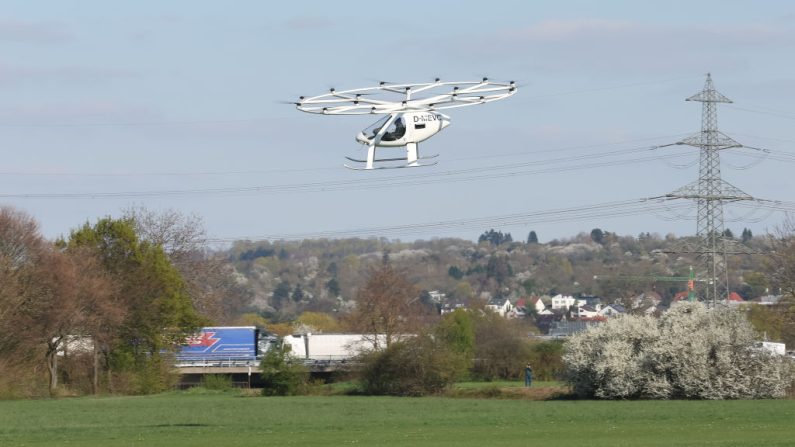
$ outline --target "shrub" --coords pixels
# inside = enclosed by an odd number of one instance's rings
[[[167,390],[176,388],[179,380],[179,375],[174,371],[172,358],[154,355],[146,359],[139,360],[139,364],[132,374],[131,388],[126,391],[127,394],[156,394]]]
[[[471,313],[464,309],[457,309],[451,313],[444,315],[434,329],[434,337],[438,339],[445,344],[452,350],[461,354],[470,360],[474,354],[475,338],[475,323]]]
[[[385,350],[372,352],[363,356],[360,380],[364,394],[406,396],[419,396],[440,393],[452,385],[466,368],[467,362],[466,357],[453,351],[446,345],[427,335],[422,335],[393,343]]]
[[[289,345],[282,345],[279,347],[272,347],[266,354],[261,361],[261,376],[264,384],[263,395],[268,396],[285,396],[298,394],[308,379],[309,375],[305,366],[290,355],[290,349]]]
[[[224,374],[205,374],[203,378],[201,386],[207,390],[222,391],[227,391],[232,389],[233,385],[231,376]]]
[[[755,333],[746,318],[736,310],[721,308],[709,310],[699,303],[680,303],[675,305],[659,319],[643,316],[623,316],[573,336],[567,343],[564,358],[567,379],[578,396],[611,399],[645,398],[658,399],[682,398],[699,399],[777,398],[785,396],[792,376],[791,366],[786,358],[773,356],[754,347]]]
[[[472,376],[485,381],[518,379],[522,376],[530,354],[530,347],[521,327],[514,321],[507,320],[492,312],[487,312],[475,320],[476,331],[475,336],[475,361],[472,370]]]
[[[558,341],[541,342],[530,344],[528,361],[532,366],[534,380],[545,381],[559,380],[562,377],[564,369],[562,358],[564,347],[563,343]]]
[[[0,400],[8,399],[27,398],[38,398],[49,396],[46,373],[43,368],[37,369],[34,364],[25,362],[17,363],[13,363],[8,359],[0,357]]]

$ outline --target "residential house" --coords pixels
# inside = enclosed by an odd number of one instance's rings
[[[443,315],[454,312],[455,310],[460,309],[466,309],[466,305],[463,303],[458,302],[454,302],[452,303],[447,303],[443,304],[440,308],[440,314]]]
[[[498,314],[503,317],[506,317],[511,310],[512,306],[509,300],[505,298],[496,297],[489,300],[485,307],[490,310]]]
[[[573,306],[579,306],[587,304],[585,300],[578,300],[571,296],[566,296],[559,294],[551,298],[551,309],[554,310],[560,309],[565,310]]]
[[[781,295],[773,295],[767,294],[769,295],[762,296],[755,299],[754,301],[758,302],[758,304],[765,305],[773,305],[779,303],[782,297]]]
[[[580,319],[585,318],[592,318],[598,316],[602,305],[593,306],[589,305],[583,305],[585,306],[580,306],[575,309],[572,309],[572,316]]]
[[[523,297],[518,299],[514,305],[513,313],[514,313],[516,317],[525,317],[526,315],[526,311],[525,307],[527,303],[527,299]]]
[[[579,300],[584,300],[586,305],[594,306],[601,305],[602,301],[601,297],[593,295],[588,295],[582,294],[584,295],[580,295]]]
[[[511,312],[511,317],[516,318],[523,318],[527,316],[527,309],[526,307],[528,303],[528,299],[523,297],[517,300],[514,304],[513,308]]]
[[[740,305],[746,302],[745,301],[737,292],[731,292],[727,298],[727,302],[729,306],[734,306]]]
[[[431,290],[433,291],[428,291],[428,295],[430,296],[431,301],[435,303],[439,303],[444,302],[446,298],[446,294],[437,290]]]
[[[608,317],[612,317],[620,315],[626,313],[626,310],[624,306],[617,304],[609,304],[611,305],[603,306],[598,312],[598,316]]]
[[[671,302],[688,301],[689,291],[681,291],[674,295]]]
[[[526,312],[535,312],[535,314],[539,314],[545,310],[545,306],[540,297],[536,296],[532,296],[534,297],[524,298],[524,297],[517,300],[516,305],[517,308],[524,308]]]
[[[642,308],[645,309],[650,306],[655,307],[661,303],[662,297],[656,292],[653,291],[649,292],[644,292],[630,299],[629,303],[632,309]]]

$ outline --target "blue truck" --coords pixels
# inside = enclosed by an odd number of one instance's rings
[[[243,326],[241,327],[205,327],[192,336],[186,338],[185,342],[176,353],[176,364],[193,365],[202,364],[207,365],[251,363],[257,360],[259,331],[255,326]]]

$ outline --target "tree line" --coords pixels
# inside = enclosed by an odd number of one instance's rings
[[[68,236],[52,242],[42,236],[35,220],[24,212],[3,206],[0,210],[0,395],[51,395],[94,392],[148,393],[170,388],[174,380],[169,353],[188,335],[203,324],[225,321],[228,303],[247,299],[245,291],[239,290],[225,265],[202,252],[201,231],[196,221],[173,212],[153,213],[143,209],[129,209],[122,218],[103,218],[73,229]]]

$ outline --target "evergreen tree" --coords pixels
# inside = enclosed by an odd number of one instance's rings
[[[535,231],[530,231],[527,241],[528,244],[538,244],[538,239],[537,235]]]
[[[340,295],[341,292],[339,283],[337,279],[335,278],[331,278],[326,284],[326,288],[332,296],[336,297]]]
[[[509,262],[507,256],[493,256],[489,258],[486,268],[486,274],[487,278],[493,278],[501,287],[509,278],[513,276],[513,270]]]
[[[602,230],[598,228],[593,228],[590,234],[591,239],[592,239],[595,243],[602,244],[604,240],[605,234]]]
[[[301,283],[297,284],[296,285],[291,296],[293,300],[293,301],[298,302],[302,301],[304,299],[305,295],[300,284]]]
[[[338,273],[338,266],[336,262],[330,262],[326,270],[331,277],[336,277]]]
[[[459,280],[463,278],[464,274],[464,273],[459,267],[455,266],[450,266],[448,270],[448,275],[453,278]]]
[[[490,229],[479,236],[478,243],[487,242],[495,246],[500,245],[504,243],[509,243],[513,241],[512,237],[510,233],[504,233],[504,234],[500,231],[495,231],[494,229]]]
[[[276,287],[273,292],[272,297],[272,305],[275,307],[281,307],[281,304],[289,298],[290,294],[290,286],[288,282],[282,280]]]

